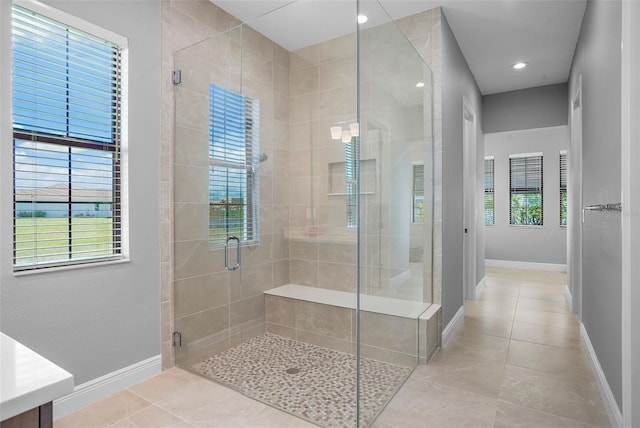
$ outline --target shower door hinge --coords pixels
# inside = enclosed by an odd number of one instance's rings
[[[179,69],[172,71],[172,83],[175,85],[177,85],[181,83],[181,70]]]
[[[180,347],[182,346],[181,341],[181,333],[180,333],[176,331],[172,333],[172,343],[174,347]]]

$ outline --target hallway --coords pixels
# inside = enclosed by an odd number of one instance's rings
[[[564,293],[565,273],[486,267],[486,287],[477,301],[467,301],[464,306],[465,316],[464,321],[445,349],[441,349],[426,366],[419,366],[379,418],[375,426],[379,428],[412,427],[567,427],[610,426],[580,334],[579,324],[565,301]]]
[[[464,322],[444,350],[440,350],[426,366],[419,366],[374,424],[376,428],[451,427],[606,427],[610,426],[580,335],[578,323],[566,304],[564,294],[565,275],[557,272],[531,271],[487,267],[487,286],[478,300],[466,303]],[[202,378],[174,368],[54,422],[56,428],[81,427],[283,427],[295,428],[312,425],[257,402]]]

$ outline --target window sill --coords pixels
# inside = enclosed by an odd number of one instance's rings
[[[546,227],[543,225],[517,225],[509,224],[509,227],[513,228],[530,229],[543,229]]]
[[[327,196],[331,197],[338,196],[345,196],[350,195],[354,196],[358,195],[358,193],[355,192],[351,194],[344,192],[338,192],[336,193],[327,193]],[[373,195],[376,193],[374,192],[360,192],[359,194],[362,195]]]
[[[102,261],[81,263],[62,266],[56,266],[18,271],[13,272],[14,277],[18,277],[65,271],[98,267],[121,264],[130,262],[130,258],[121,258],[123,259],[108,260]]]

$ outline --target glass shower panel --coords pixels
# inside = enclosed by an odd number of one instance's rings
[[[366,413],[376,391],[402,383],[421,359],[425,359],[426,324],[418,318],[432,303],[431,256],[432,200],[431,72],[415,49],[377,1],[359,1],[359,13],[369,16],[367,23],[359,26],[359,160],[360,284],[359,338],[360,372],[359,393],[360,425],[367,425],[376,415]]]

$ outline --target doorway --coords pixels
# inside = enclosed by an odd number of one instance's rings
[[[463,95],[463,228],[463,290],[464,300],[475,300],[476,296],[476,284],[475,277],[476,273],[477,247],[477,210],[476,195],[477,191],[476,178],[476,114],[467,99]]]
[[[571,306],[580,321],[582,317],[582,292],[581,287],[582,281],[581,277],[582,269],[582,208],[583,204],[582,189],[582,76],[579,76],[577,88],[571,102],[571,135],[570,148],[568,157],[569,163],[568,193],[567,216],[568,220],[567,231],[567,257],[568,263],[567,278],[571,295]]]

